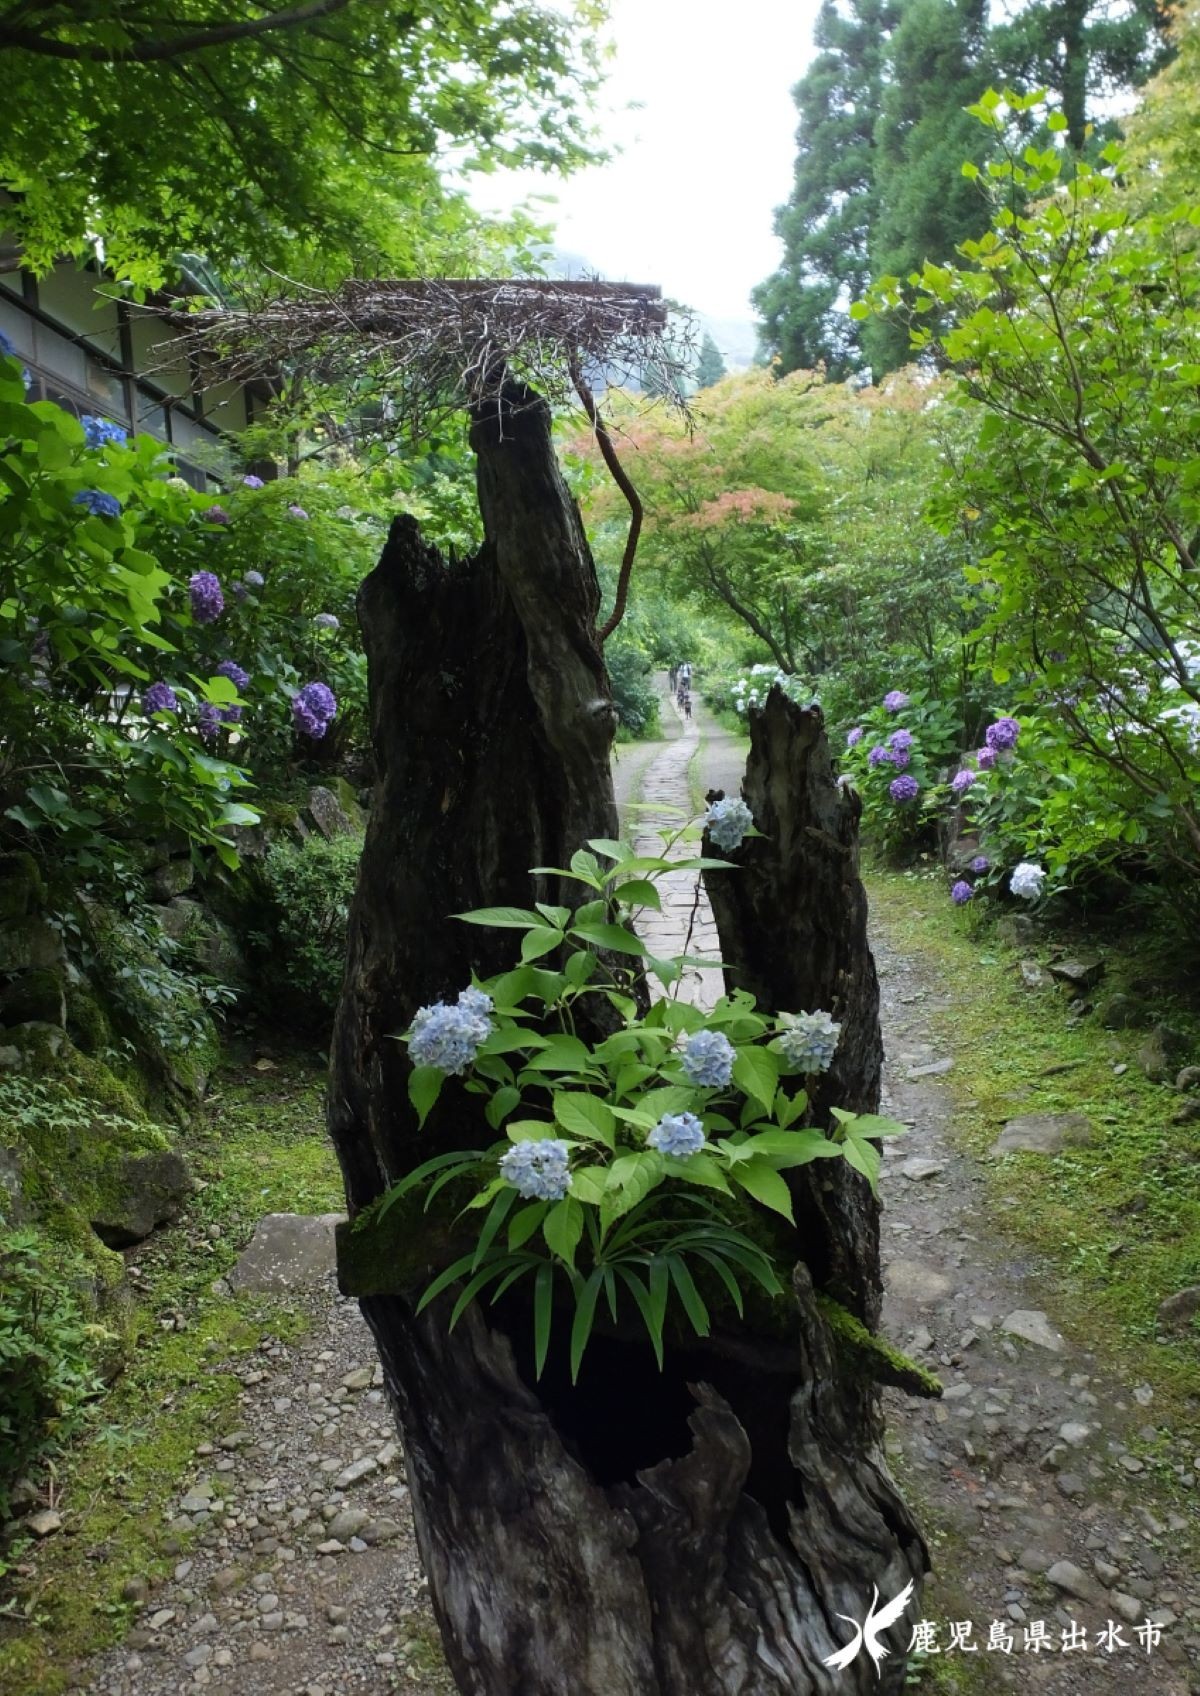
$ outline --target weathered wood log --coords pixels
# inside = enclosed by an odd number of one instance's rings
[[[593,1335],[576,1388],[555,1350],[540,1384],[532,1372],[529,1312],[515,1292],[495,1307],[472,1308],[451,1335],[444,1298],[417,1317],[414,1304],[432,1271],[446,1263],[448,1226],[400,1206],[380,1220],[371,1206],[392,1181],[434,1153],[493,1142],[476,1097],[451,1080],[422,1131],[407,1101],[407,1050],[395,1040],[418,1007],[510,964],[511,935],[456,923],[446,915],[475,906],[570,898],[526,868],[562,864],[588,836],[616,834],[608,754],[614,716],[593,629],[598,598],[592,561],[551,449],[548,414],[525,397],[478,420],[473,431],[487,543],[471,560],[448,565],[424,545],[413,522],[400,518],[359,602],[370,670],[372,732],[379,775],[353,914],[348,968],[332,1053],[329,1120],[358,1228],[342,1233],[342,1287],[363,1299],[404,1439],[417,1533],[449,1662],[463,1696],[893,1696],[902,1681],[902,1657],[894,1652],[879,1680],[865,1651],[842,1673],[822,1663],[853,1636],[837,1613],[864,1619],[874,1583],[889,1597],[923,1566],[923,1547],[886,1471],[866,1351],[823,1317],[828,1265],[797,1265],[795,1301],[740,1329],[731,1314],[712,1339],[671,1346],[661,1375],[644,1340],[610,1326]],[[871,1094],[879,1062],[862,1049],[875,1074],[848,1086],[855,1100]],[[877,1258],[850,1283],[864,1292],[879,1275]],[[842,1258],[873,1246],[864,1228]],[[831,957],[831,971],[860,969]],[[908,1629],[888,1638],[902,1652]]]

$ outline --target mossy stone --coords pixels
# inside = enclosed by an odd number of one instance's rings
[[[45,900],[45,887],[37,862],[31,854],[23,852],[0,854],[0,922],[38,911]]]
[[[36,967],[19,973],[0,984],[0,1022],[7,1025],[19,1025],[34,1021],[64,1027],[66,1020],[65,980],[62,972],[51,967]]]

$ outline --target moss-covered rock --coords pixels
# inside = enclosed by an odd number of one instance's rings
[[[164,1130],[141,1111],[128,1089],[93,1058],[83,1055],[66,1041],[55,1053],[35,1035],[25,1040],[40,1055],[38,1067],[0,1076],[0,1141],[11,1182],[0,1185],[0,1210],[9,1222],[33,1217],[75,1248],[91,1247],[97,1237],[108,1247],[127,1247],[176,1214],[191,1188],[187,1167]]]
[[[65,973],[60,969],[47,966],[27,969],[0,980],[0,1024],[11,1026],[36,1021],[62,1026],[66,1023],[66,992]]]
[[[39,911],[44,900],[45,890],[38,864],[31,854],[19,852],[0,855],[0,923]]]

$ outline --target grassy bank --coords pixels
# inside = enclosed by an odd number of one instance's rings
[[[928,1017],[954,1063],[955,1130],[974,1154],[986,1156],[1004,1121],[1024,1113],[1085,1113],[1097,1132],[1093,1144],[1048,1158],[1014,1153],[990,1164],[995,1218],[1002,1228],[1052,1266],[1060,1318],[1110,1357],[1120,1357],[1130,1382],[1150,1376],[1170,1403],[1173,1418],[1194,1420],[1200,1405],[1196,1333],[1167,1332],[1156,1319],[1161,1300],[1200,1279],[1200,1122],[1174,1123],[1184,1097],[1146,1076],[1138,1059],[1147,1029],[1105,1030],[1094,1014],[1071,1021],[1066,996],[1059,988],[1028,989],[1020,973],[1021,958],[1050,956],[1056,943],[1051,936],[1017,950],[974,914],[951,906],[942,875],[874,873],[867,878],[875,924],[897,950],[921,955],[932,964],[949,1007]],[[1108,950],[1107,992],[1138,982],[1148,967],[1144,952]],[[1145,997],[1149,1019],[1165,1010]],[[1182,1021],[1176,1005],[1168,1009],[1173,1023]]]

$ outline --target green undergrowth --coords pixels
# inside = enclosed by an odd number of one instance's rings
[[[1200,1402],[1195,1335],[1166,1334],[1156,1320],[1162,1299],[1200,1280],[1200,1123],[1171,1123],[1183,1096],[1145,1076],[1136,1058],[1146,1030],[1105,1030],[1092,1015],[1072,1023],[1064,992],[1026,988],[1018,970],[1021,957],[1046,959],[1056,943],[1052,936],[1015,950],[975,915],[951,907],[942,875],[876,873],[867,878],[875,923],[896,949],[923,957],[935,968],[938,991],[949,1005],[921,1013],[955,1065],[948,1081],[956,1099],[955,1131],[974,1154],[986,1156],[1005,1120],[1027,1113],[1082,1112],[1096,1127],[1094,1143],[1050,1158],[1022,1153],[988,1161],[995,1223],[1054,1267],[1056,1317],[1103,1355],[1121,1355],[1127,1376],[1152,1378],[1162,1398],[1160,1415],[1194,1419]],[[1101,948],[1107,960],[1106,993],[1138,979],[1147,966],[1143,939],[1140,955]],[[1189,1031],[1188,1010],[1168,997],[1150,1001],[1150,1013]],[[1189,1057],[1200,1061],[1200,1039],[1195,1039]]]
[[[204,1124],[185,1147],[198,1187],[180,1223],[155,1235],[128,1256],[135,1299],[129,1321],[135,1344],[125,1372],[95,1407],[85,1435],[59,1458],[53,1479],[54,1504],[65,1521],[61,1531],[36,1548],[20,1537],[0,1547],[0,1696],[57,1696],[72,1688],[77,1659],[119,1641],[133,1616],[120,1594],[127,1578],[164,1576],[178,1557],[166,1525],[172,1505],[189,1482],[197,1446],[235,1427],[239,1410],[238,1361],[271,1338],[290,1341],[304,1333],[309,1321],[303,1309],[260,1297],[231,1298],[218,1282],[229,1270],[260,1217],[275,1211],[340,1212],[344,1201],[334,1155],[324,1132],[323,1076],[313,1068],[289,1063],[269,1072],[228,1072],[218,1079]]]

